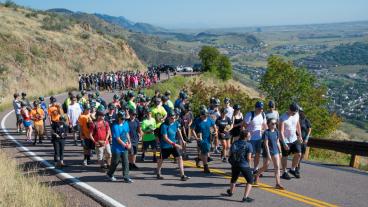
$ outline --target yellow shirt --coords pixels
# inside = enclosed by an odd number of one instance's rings
[[[43,126],[44,122],[43,121],[44,115],[44,111],[42,109],[38,108],[36,109],[32,109],[30,113],[31,118],[34,122],[34,125],[41,126]]]
[[[160,120],[163,119],[167,114],[167,113],[163,106],[158,106],[157,108],[157,106],[152,109],[152,116],[155,118],[156,122],[156,127],[159,128],[163,122],[163,121]]]
[[[89,139],[90,132],[89,127],[89,123],[91,120],[90,114],[86,115],[85,114],[81,114],[78,119],[78,121],[81,131],[81,138],[84,139]]]

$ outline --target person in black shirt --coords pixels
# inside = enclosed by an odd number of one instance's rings
[[[300,169],[300,165],[303,158],[306,152],[306,150],[308,142],[312,129],[311,123],[309,119],[306,116],[303,109],[301,107],[299,110],[300,119],[300,123],[302,136],[303,142],[301,146],[302,155],[297,166],[296,170],[299,174]]]
[[[232,120],[227,116],[228,111],[226,108],[222,108],[220,111],[221,116],[217,118],[216,123],[216,124],[218,128],[218,136],[223,148],[222,147],[222,152],[221,154],[223,163],[227,161],[227,157],[228,151],[230,148],[230,139],[231,137],[230,132],[232,128]]]

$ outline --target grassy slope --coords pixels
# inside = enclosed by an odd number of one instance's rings
[[[16,91],[25,91],[30,94],[39,95],[43,95],[75,87],[77,86],[77,73],[89,73],[99,71],[108,71],[122,69],[138,69],[143,70],[144,66],[137,57],[135,53],[125,41],[108,36],[98,34],[87,26],[76,24],[62,31],[52,31],[41,29],[42,21],[47,15],[38,14],[37,17],[26,17],[26,13],[31,13],[31,11],[19,8],[15,10],[11,8],[6,8],[0,5],[0,65],[2,65],[0,72],[0,95],[3,103],[11,101],[11,95]],[[82,37],[83,34],[87,34],[87,38]]]

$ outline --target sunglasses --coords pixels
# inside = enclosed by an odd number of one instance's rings
[[[276,125],[278,123],[273,123],[272,121],[271,125]]]

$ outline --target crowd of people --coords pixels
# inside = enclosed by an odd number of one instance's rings
[[[285,189],[281,183],[280,178],[288,180],[293,176],[300,179],[300,162],[305,151],[311,131],[311,123],[306,117],[302,108],[295,103],[291,104],[287,112],[280,116],[273,101],[269,101],[266,111],[263,102],[258,101],[252,111],[242,114],[240,105],[232,102],[228,97],[223,100],[211,98],[208,106],[201,105],[197,117],[192,111],[191,104],[187,92],[183,89],[173,103],[170,91],[155,91],[154,97],[149,97],[141,91],[124,90],[122,94],[114,94],[112,100],[106,101],[97,90],[106,89],[124,88],[134,89],[136,85],[133,76],[141,80],[153,74],[129,73],[121,73],[103,73],[89,76],[81,75],[81,89],[80,94],[69,92],[68,97],[61,103],[52,95],[47,105],[43,96],[31,104],[26,97],[26,93],[15,94],[13,103],[17,120],[17,129],[20,134],[25,129],[27,142],[42,144],[45,137],[50,137],[54,147],[54,155],[55,167],[61,168],[66,166],[64,159],[64,153],[65,141],[70,133],[75,146],[80,144],[83,148],[83,157],[80,162],[84,167],[91,164],[94,153],[98,164],[105,173],[109,181],[117,181],[114,175],[119,163],[122,163],[123,181],[127,183],[133,182],[129,175],[129,170],[139,170],[137,163],[137,157],[142,162],[147,162],[148,150],[152,153],[151,162],[158,163],[155,170],[157,179],[165,179],[161,172],[165,159],[173,157],[178,165],[180,173],[180,180],[185,181],[191,178],[185,174],[183,159],[191,159],[188,155],[188,143],[196,143],[196,154],[194,159],[198,168],[203,166],[203,173],[212,173],[208,163],[212,161],[214,154],[219,154],[223,163],[230,163],[232,175],[227,195],[232,196],[240,173],[244,176],[247,182],[244,193],[243,202],[250,202],[254,201],[249,197],[252,186],[257,184],[262,176],[266,171],[271,161],[275,169],[276,188],[281,190]],[[293,153],[291,168],[287,172],[287,157]],[[97,92],[84,92],[92,86]],[[47,122],[51,127],[49,134],[45,129]],[[32,130],[34,130],[34,139],[32,142]],[[261,155],[264,163],[260,165]],[[111,76],[113,81],[108,81]]]

